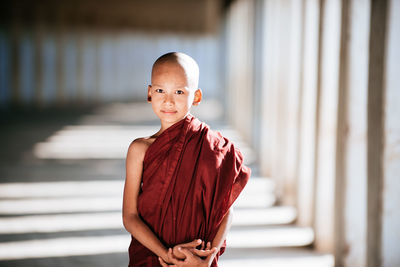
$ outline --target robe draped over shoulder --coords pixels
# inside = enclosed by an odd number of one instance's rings
[[[138,212],[142,219],[166,247],[172,247],[177,244],[189,242],[199,238],[207,242],[212,242],[225,215],[246,184],[250,176],[250,169],[243,165],[242,155],[234,144],[217,132],[212,131],[206,124],[189,114],[185,118],[166,129],[149,147],[144,157],[143,166],[142,183],[138,198]],[[156,255],[132,237],[131,243],[129,248],[130,266],[160,266]],[[217,257],[225,251],[225,242],[212,265],[217,266]]]

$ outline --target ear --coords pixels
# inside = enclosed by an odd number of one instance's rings
[[[148,85],[147,101],[149,104],[151,101],[151,85]]]
[[[198,88],[195,92],[194,98],[193,105],[197,105],[201,102],[202,98],[202,92],[200,88]]]

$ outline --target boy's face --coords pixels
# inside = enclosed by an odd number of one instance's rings
[[[185,70],[177,63],[166,62],[158,65],[153,69],[151,82],[153,83],[148,87],[148,95],[151,99],[152,107],[154,112],[160,119],[162,124],[168,127],[184,118],[189,112],[192,104],[198,104],[201,100],[201,93],[200,89],[194,88],[190,80],[190,75],[186,75]]]

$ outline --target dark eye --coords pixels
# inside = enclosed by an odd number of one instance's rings
[[[180,90],[178,90],[177,89],[176,94],[184,94],[184,91]]]
[[[160,93],[164,92],[163,91],[162,89],[156,89],[155,92]]]

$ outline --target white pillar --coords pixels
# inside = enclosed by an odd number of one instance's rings
[[[280,92],[285,91],[282,107],[284,110],[284,116],[279,116],[283,127],[281,136],[283,145],[281,151],[282,164],[280,164],[281,173],[284,184],[283,190],[284,194],[283,203],[289,205],[295,205],[298,179],[297,172],[299,141],[299,121],[300,103],[299,99],[301,91],[301,86],[300,82],[302,65],[302,40],[303,6],[301,1],[295,0],[291,0],[285,3],[285,9],[281,19],[286,21],[283,28],[287,28],[285,37],[282,43],[287,48],[280,51],[284,54],[281,58],[287,64],[283,64],[280,73],[280,78],[282,86],[279,87]]]
[[[260,132],[260,147],[259,151],[260,171],[261,175],[266,176],[272,176],[272,171],[273,165],[272,160],[274,156],[272,151],[273,129],[274,106],[273,87],[274,70],[276,69],[274,57],[275,53],[274,52],[274,30],[275,26],[274,11],[274,1],[270,0],[265,0],[263,10],[264,15],[262,23],[263,33],[263,40],[261,68],[264,74],[261,79],[260,83],[262,88],[260,98],[262,99],[262,103],[260,106],[261,119]]]
[[[384,110],[385,104],[384,99],[385,95],[384,76],[384,70],[386,42],[387,0],[371,1],[370,37],[369,40],[369,74],[368,81],[368,133],[367,156],[367,174],[368,178],[367,193],[367,267],[382,267],[382,214],[383,192],[384,166],[383,162],[384,140],[385,131],[384,130],[384,121],[385,115]]]
[[[35,24],[34,29],[34,82],[35,80],[34,90],[35,94],[34,95],[35,104],[40,107],[44,106],[43,93],[43,75],[44,77],[43,68],[44,70],[43,63],[43,39],[45,35],[44,27],[44,23],[42,20],[43,12],[40,6],[36,10]]]
[[[11,72],[11,103],[16,105],[20,105],[22,103],[20,73],[21,51],[20,50],[22,28],[21,21],[21,16],[18,11],[14,7],[13,21],[12,19],[10,30],[10,48],[11,54],[10,52]]]
[[[279,51],[280,47],[279,33],[280,23],[279,16],[280,2],[276,0],[266,0],[264,6],[263,37],[262,68],[264,74],[261,81],[262,91],[260,96],[262,100],[261,111],[261,119],[262,123],[260,127],[261,136],[260,145],[260,171],[263,176],[268,176],[274,179],[276,183],[276,194],[279,199],[283,193],[283,184],[281,179],[279,179],[279,170],[278,166],[279,162],[278,156],[279,146],[278,142],[279,100],[279,90],[278,86],[280,69],[279,59],[280,55]]]
[[[233,3],[229,11],[228,18],[228,31],[227,35],[228,53],[227,57],[228,61],[226,65],[227,67],[227,94],[229,94],[228,111],[228,119],[238,131],[242,134],[246,141],[250,142],[252,135],[252,125],[253,85],[253,8],[254,2],[251,0],[241,0]]]
[[[400,198],[400,110],[400,33],[400,1],[394,0],[389,0],[388,7],[386,57],[384,84],[386,85],[386,91],[384,99],[384,112],[385,116],[384,123],[384,127],[383,178],[383,184],[382,237],[382,267],[400,266],[400,212],[399,208]]]
[[[63,12],[64,12],[62,8],[57,9],[57,24],[55,28],[56,32],[55,31],[56,37],[56,88],[54,88],[56,91],[56,98],[55,102],[60,105],[64,105],[66,100],[65,83],[65,77],[64,66],[65,68],[64,59],[65,45],[66,37],[65,39],[66,32],[65,18]]]
[[[318,250],[324,252],[334,252],[334,225],[336,162],[336,151],[337,147],[336,140],[337,130],[338,98],[339,86],[338,81],[339,75],[340,53],[341,13],[341,1],[328,0],[324,2],[322,21],[321,60],[319,97],[318,112],[317,161],[316,184],[315,215],[315,230],[316,234],[315,245]]]
[[[344,202],[342,213],[343,219],[343,233],[337,233],[344,235],[342,244],[338,244],[342,258],[338,259],[344,266],[353,267],[362,267],[366,266],[366,257],[367,199],[367,109],[368,75],[369,39],[370,1],[363,1],[355,0],[350,2],[348,37],[346,40],[347,46],[347,64],[346,68],[347,72],[344,86],[347,93],[346,107],[347,111],[345,122],[347,124],[345,146],[344,165],[345,163],[344,180],[344,185],[342,191]]]
[[[317,95],[319,43],[319,28],[320,6],[318,0],[307,0],[304,4],[303,55],[302,76],[302,89],[300,97],[301,102],[300,119],[300,140],[298,170],[298,196],[297,200],[298,214],[298,223],[303,226],[313,226],[314,205],[313,207],[314,197],[314,183],[315,161],[316,139],[316,115]]]

